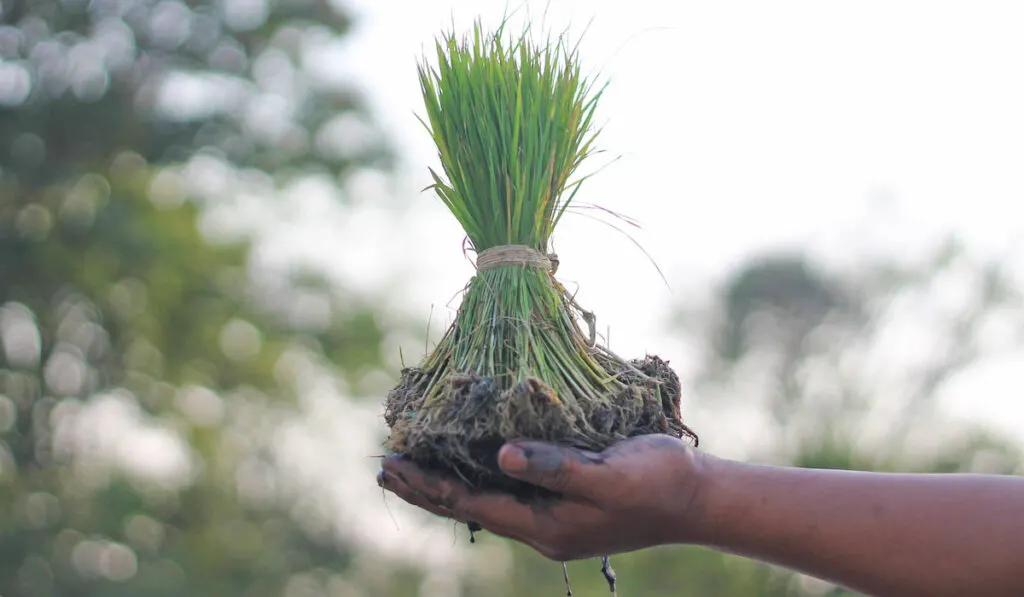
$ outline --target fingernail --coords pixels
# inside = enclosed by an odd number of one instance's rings
[[[510,472],[521,472],[526,470],[529,464],[527,456],[524,451],[520,447],[513,444],[507,444],[502,448],[500,456],[500,464],[503,469]]]
[[[379,487],[384,487],[387,480],[387,476],[384,470],[380,470],[377,475],[377,483]]]

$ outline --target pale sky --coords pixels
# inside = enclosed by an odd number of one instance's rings
[[[645,226],[637,238],[665,271],[674,287],[669,291],[638,249],[610,229],[583,219],[567,219],[554,236],[563,281],[580,283],[580,302],[597,313],[600,329],[610,326],[612,348],[624,356],[661,353],[685,370],[688,359],[683,344],[668,334],[662,323],[672,303],[701,301],[700,291],[746,257],[765,248],[810,246],[823,258],[846,259],[869,250],[895,258],[911,256],[946,231],[956,231],[976,251],[1005,253],[1017,246],[1024,201],[1024,4],[1017,2],[671,2],[636,0],[630,2],[551,0],[522,3],[538,19],[548,7],[547,24],[556,31],[571,23],[577,33],[589,24],[581,49],[584,64],[610,83],[598,113],[606,126],[599,142],[606,158],[622,157],[585,184],[579,199],[631,215]],[[422,109],[414,65],[436,35],[453,22],[462,31],[478,16],[493,25],[507,9],[505,0],[348,0],[361,16],[355,34],[337,55],[324,55],[363,84],[403,163],[398,194],[411,198],[411,205],[359,206],[345,222],[312,221],[303,242],[290,241],[289,252],[325,255],[341,274],[372,286],[396,271],[414,272],[393,301],[425,319],[433,304],[435,323],[473,270],[462,254],[460,229],[433,194],[417,192],[429,182],[427,167],[435,165],[434,147],[413,115]],[[1010,413],[1024,417],[1013,375],[1015,358],[966,383],[949,406],[1005,427]],[[859,230],[864,219],[877,213],[870,236]],[[324,234],[333,236],[333,245],[324,247]]]

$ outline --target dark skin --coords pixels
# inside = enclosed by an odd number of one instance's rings
[[[499,452],[499,463],[506,475],[559,492],[564,497],[528,504],[506,494],[474,492],[452,477],[428,473],[400,458],[386,458],[377,482],[410,503],[438,515],[465,522],[474,522],[493,533],[525,543],[556,562],[610,555],[665,544],[700,545],[784,566],[876,597],[1024,596],[1024,479],[1010,476],[887,474],[757,466],[714,458],[668,436],[645,436],[627,440],[599,453],[528,441],[510,442]]]

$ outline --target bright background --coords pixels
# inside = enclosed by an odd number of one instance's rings
[[[372,93],[376,114],[402,150],[401,192],[413,198],[405,215],[415,235],[388,234],[389,219],[339,237],[333,231],[287,238],[290,247],[358,279],[380,263],[359,258],[349,263],[323,248],[323,239],[333,235],[339,252],[380,252],[380,239],[387,237],[394,265],[420,274],[406,283],[406,305],[422,314],[445,305],[473,271],[461,254],[461,231],[431,194],[414,194],[430,182],[426,168],[437,165],[433,146],[416,118],[422,104],[414,69],[439,32],[454,26],[465,30],[477,16],[492,26],[512,9],[514,18],[529,14],[553,32],[568,28],[581,37],[584,63],[609,85],[600,107],[605,126],[600,139],[608,165],[584,189],[580,199],[629,215],[644,225],[635,236],[672,282],[669,290],[645,256],[618,232],[585,219],[569,220],[556,237],[563,278],[579,282],[581,299],[611,331],[612,348],[625,355],[664,354],[685,369],[689,353],[665,322],[672,305],[697,301],[731,268],[760,251],[798,247],[812,250],[818,259],[844,263],[869,254],[910,262],[952,233],[974,253],[1008,259],[1019,273],[1024,270],[1021,250],[1024,146],[1024,38],[1017,34],[1024,12],[1018,3],[861,2],[853,5],[813,2],[718,2],[714,3],[526,1],[519,5],[496,1],[448,2],[426,0],[407,4],[355,1],[363,23],[336,60]],[[1018,354],[982,364],[946,395],[946,407],[956,414],[999,426],[1024,440],[1024,401],[1019,399]]]
[[[787,465],[882,470],[1024,474],[1024,404],[1019,373],[1024,356],[1024,109],[1024,6],[1017,2],[741,2],[410,0],[0,0],[0,505],[0,580],[0,595],[291,597],[562,595],[561,568],[512,543],[487,536],[470,546],[466,532],[384,495],[373,481],[385,436],[382,401],[405,361],[416,361],[444,331],[473,272],[457,222],[425,187],[438,159],[416,116],[423,109],[415,68],[440,32],[503,19],[580,38],[584,68],[609,85],[599,106],[601,154],[578,198],[639,220],[631,239],[597,221],[568,216],[554,236],[560,278],[598,318],[598,329],[619,355],[666,357],[683,380],[683,417],[701,436],[701,448],[723,457]],[[700,549],[665,547],[615,559],[625,595],[836,596],[849,594],[812,578]],[[576,595],[604,594],[593,561],[571,565]]]

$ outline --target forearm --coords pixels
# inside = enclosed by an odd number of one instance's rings
[[[762,467],[709,459],[696,515],[701,521],[693,541],[718,549],[774,563],[880,597],[1024,596],[1024,478],[962,475],[897,475]]]

